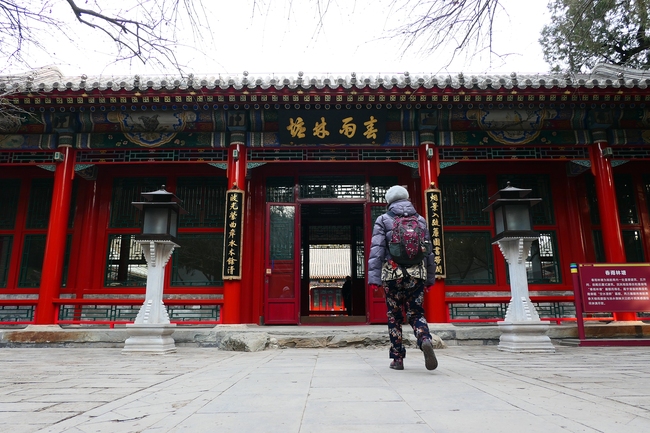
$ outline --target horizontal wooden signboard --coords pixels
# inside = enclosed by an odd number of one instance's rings
[[[281,110],[278,115],[280,140],[282,144],[303,145],[332,144],[383,144],[386,136],[386,111],[375,110]]]

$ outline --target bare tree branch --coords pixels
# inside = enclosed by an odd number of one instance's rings
[[[408,8],[411,19],[396,28],[391,36],[404,38],[405,49],[417,49],[427,54],[433,54],[448,48],[453,44],[453,56],[474,46],[473,50],[477,52],[487,49],[490,54],[500,55],[494,51],[492,35],[494,28],[494,20],[497,13],[506,11],[498,0],[454,0],[450,1],[440,0],[415,1],[411,0],[393,0],[392,8]]]
[[[151,63],[166,67],[173,66],[183,75],[184,65],[180,64],[175,53],[179,46],[179,29],[187,29],[193,36],[195,41],[204,36],[211,37],[210,26],[201,0],[132,0],[123,5],[119,2],[111,2],[108,10],[97,0],[85,0],[84,7],[80,6],[78,0],[0,0],[0,55],[15,63],[31,68],[23,55],[26,48],[43,48],[41,43],[44,34],[56,39],[64,38],[80,45],[84,44],[79,37],[79,28],[74,28],[65,19],[65,6],[71,12],[81,27],[103,35],[113,42],[117,61],[136,59],[144,64]]]

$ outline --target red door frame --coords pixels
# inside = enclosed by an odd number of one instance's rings
[[[399,184],[406,185],[410,193],[412,202],[419,212],[424,212],[421,208],[421,201],[420,180],[410,176],[410,167],[400,166],[395,162],[381,162],[373,163],[352,166],[348,163],[327,162],[323,163],[308,162],[296,164],[280,163],[267,165],[253,170],[251,174],[251,187],[255,191],[254,206],[258,209],[264,209],[263,225],[255,225],[255,229],[261,239],[256,241],[257,245],[263,246],[263,255],[253,266],[255,275],[262,275],[263,279],[260,312],[264,315],[260,322],[266,324],[280,324],[273,320],[268,320],[269,301],[267,288],[266,267],[269,255],[269,235],[268,231],[269,215],[269,204],[282,205],[292,203],[265,203],[265,187],[267,177],[294,177],[294,187],[301,175],[330,175],[334,176],[356,174],[364,177],[367,183],[371,176],[392,175],[397,176]],[[367,264],[372,228],[374,221],[370,221],[370,214],[369,205],[376,204],[365,200],[342,200],[298,199],[296,194],[294,204],[312,203],[317,204],[334,203],[348,203],[364,204],[364,243],[366,247],[364,256],[366,272],[364,293],[366,306],[366,317],[370,319],[369,311],[372,298],[369,294],[367,279]],[[386,323],[385,302],[382,294],[381,302],[376,302],[378,312],[370,323]],[[298,261],[295,269],[298,279],[300,267],[300,222],[298,213],[296,221],[296,257]],[[298,309],[295,314],[299,317],[295,323],[299,323],[300,307],[300,297],[296,299]],[[256,285],[257,277],[252,277],[252,285]],[[299,207],[296,212],[300,212]]]
[[[368,220],[367,212],[369,212],[368,206],[369,202],[365,199],[304,199],[295,201],[299,204],[322,205],[334,204],[341,205],[358,205],[363,206],[364,212],[363,220],[364,228],[364,261],[365,259],[364,269],[367,269],[367,261],[368,259],[367,254],[369,247],[368,239],[367,218]],[[366,293],[366,317],[368,317],[368,298]],[[300,247],[302,244],[302,238],[299,237],[297,246]],[[302,235],[302,220],[299,228],[300,232],[298,236]],[[367,288],[367,276],[364,275],[365,288]],[[297,254],[300,254],[300,249],[298,249]],[[349,247],[353,247],[351,243]],[[299,316],[301,312],[299,309]],[[300,207],[299,209],[296,211],[300,211]],[[372,223],[369,227],[372,227]]]
[[[265,248],[266,253],[264,263],[265,263],[264,270],[265,275],[264,284],[264,296],[265,300],[264,313],[264,320],[265,324],[284,324],[297,325],[299,321],[300,295],[300,205],[297,203],[267,203],[266,208],[266,221]],[[277,263],[273,262],[270,257],[271,227],[270,221],[271,215],[270,208],[274,206],[294,207],[294,219],[293,223],[294,229],[293,262],[293,297],[271,297],[272,283],[272,278],[276,275],[279,277],[283,274],[286,267],[290,265],[290,261],[285,261]]]
[[[369,324],[383,324],[387,323],[387,310],[384,291],[381,287],[375,288],[371,287],[368,283],[368,271],[367,267],[368,263],[374,223],[372,216],[372,207],[379,207],[385,208],[385,204],[369,203],[365,207],[365,213],[364,218],[368,228],[364,230],[365,235],[364,244],[366,246],[364,256],[366,272],[365,271],[366,295],[366,310],[367,320]]]

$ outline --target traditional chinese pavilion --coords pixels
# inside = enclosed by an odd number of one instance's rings
[[[383,294],[367,289],[365,274],[369,240],[375,218],[385,210],[384,193],[393,184],[407,185],[416,208],[428,217],[441,258],[436,285],[427,293],[427,315],[430,322],[497,320],[503,317],[510,295],[506,262],[491,241],[494,231],[491,213],[484,212],[489,197],[507,184],[528,189],[543,202],[533,208],[534,229],[541,234],[526,259],[531,297],[542,317],[560,320],[574,315],[570,263],[647,262],[650,255],[650,73],[600,65],[587,75],[418,75],[270,76],[117,76],[111,77],[63,76],[55,69],[40,69],[16,76],[0,77],[0,94],[20,110],[15,118],[0,118],[0,322],[48,324],[99,323],[110,324],[132,322],[143,300],[147,265],[134,236],[140,232],[140,213],[131,203],[163,185],[179,197],[188,213],[181,216],[178,234],[179,245],[167,266],[164,293],[172,323],[210,323],[306,324],[315,314],[310,299],[310,247],[348,248],[353,287],[352,316],[366,323],[386,322]],[[619,319],[635,318],[634,313],[619,313]],[[332,314],[331,323],[348,320]]]

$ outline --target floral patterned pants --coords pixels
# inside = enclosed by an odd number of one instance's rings
[[[404,312],[409,324],[413,329],[419,349],[424,339],[431,339],[431,335],[424,314],[424,310],[422,306],[424,295],[424,280],[407,276],[396,280],[389,280],[382,282],[386,296],[389,336],[391,344],[389,351],[390,358],[397,359],[403,359],[406,355],[406,351],[402,343],[402,325],[404,322]]]

